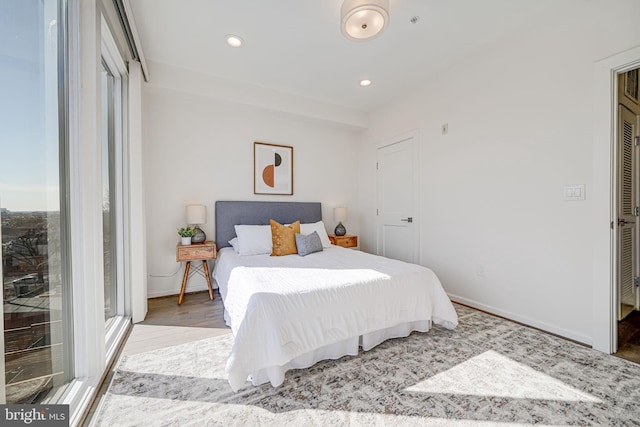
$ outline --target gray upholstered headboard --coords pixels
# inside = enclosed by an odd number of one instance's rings
[[[321,203],[317,202],[273,202],[251,201],[216,201],[215,208],[216,245],[218,249],[230,246],[228,241],[236,236],[234,225],[268,225],[271,218],[282,224],[295,222],[299,220],[303,223],[312,223],[322,220],[322,212]]]

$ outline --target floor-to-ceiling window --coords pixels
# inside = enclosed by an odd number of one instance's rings
[[[103,275],[104,309],[107,357],[113,354],[119,338],[118,334],[125,319],[125,273],[126,265],[124,251],[125,240],[124,217],[125,202],[124,171],[126,136],[125,116],[127,109],[128,78],[126,65],[118,50],[113,35],[103,18],[101,28],[102,38],[101,61],[101,143],[101,166],[103,253]]]
[[[4,324],[3,351],[4,384],[1,388],[7,403],[40,403],[70,382],[74,375],[71,361],[72,347],[70,262],[68,249],[67,168],[66,110],[64,29],[67,3],[63,0],[3,0],[0,4],[0,136],[0,231],[2,243],[2,311]]]
[[[89,401],[130,324],[130,265],[127,261],[130,251],[127,171],[130,166],[127,149],[128,77],[122,44],[117,44],[110,28],[122,36],[118,22],[107,22],[107,16],[115,16],[111,0],[0,0],[0,232],[2,261],[0,270],[3,286],[0,302],[4,328],[0,343],[0,403],[69,403],[72,425],[78,424]]]
[[[112,319],[117,315],[117,292],[118,266],[117,247],[118,235],[117,230],[115,178],[115,167],[116,157],[115,153],[116,139],[116,131],[115,98],[116,80],[108,65],[103,60],[101,76],[102,102],[102,210],[103,245],[104,289],[105,323],[108,329]]]

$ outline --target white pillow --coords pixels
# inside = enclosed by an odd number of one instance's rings
[[[232,247],[236,253],[239,253],[239,246],[238,239],[239,238],[235,237],[231,240],[227,242],[232,246]]]
[[[323,221],[319,221],[315,223],[301,224],[300,227],[300,233],[304,235],[308,235],[316,231],[318,234],[324,248],[330,248],[331,244]]]
[[[270,254],[272,250],[272,238],[270,225],[235,225],[236,234],[238,239],[238,255],[249,255]]]

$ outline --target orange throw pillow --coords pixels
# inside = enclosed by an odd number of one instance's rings
[[[300,233],[300,221],[297,221],[288,226],[283,225],[273,220],[270,220],[270,224],[272,236],[272,249],[271,256],[280,256],[292,254],[297,254],[297,249],[295,237],[295,233]]]

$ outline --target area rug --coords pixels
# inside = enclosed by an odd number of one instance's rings
[[[391,340],[357,356],[321,362],[310,368],[288,372],[284,384],[276,389],[267,384],[256,388],[249,384],[234,394],[226,381],[224,369],[232,338],[231,334],[122,358],[93,424],[97,426],[391,426],[577,425],[640,426],[640,365],[610,356],[548,334],[456,304],[460,320],[459,326],[453,331],[437,327],[426,333],[414,333],[408,337]]]

